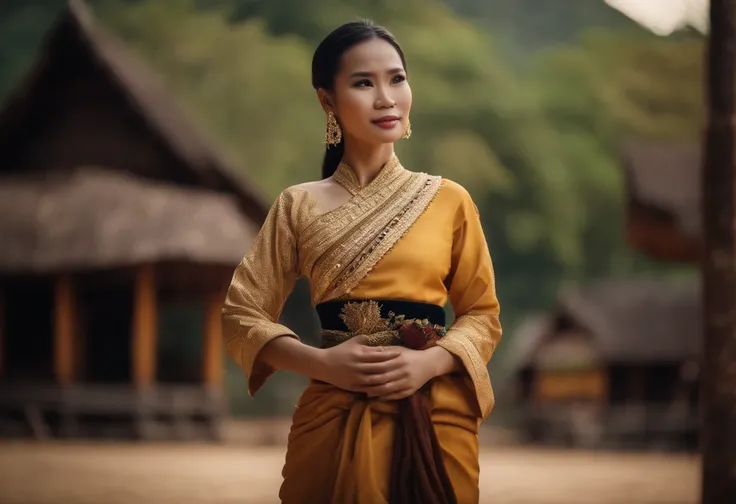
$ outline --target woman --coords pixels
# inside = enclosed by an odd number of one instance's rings
[[[274,370],[285,369],[312,379],[298,402],[289,438],[280,496],[283,503],[396,503],[478,503],[478,424],[492,409],[494,399],[486,366],[501,336],[491,260],[475,206],[465,189],[447,179],[404,170],[394,153],[393,143],[410,135],[409,114],[412,102],[403,52],[389,32],[363,20],[340,26],[319,45],[312,60],[313,84],[327,117],[327,145],[322,180],[288,188],[278,196],[257,238],[236,270],[224,305],[223,326],[228,353],[243,367],[252,396]],[[318,349],[302,344],[294,333],[277,322],[285,300],[300,275],[311,280],[311,296],[322,324],[322,345]],[[457,317],[446,331],[443,307],[449,298]]]

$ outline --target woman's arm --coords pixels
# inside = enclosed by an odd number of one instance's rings
[[[495,288],[495,278],[491,258],[481,224],[478,211],[469,194],[461,187],[455,184],[455,189],[461,194],[461,201],[455,216],[451,267],[447,282],[451,304],[457,317],[445,336],[438,341],[438,346],[447,351],[460,361],[470,378],[478,400],[479,412],[482,417],[487,416],[493,405],[493,392],[486,367],[502,335],[502,330],[499,319],[500,310]]]
[[[259,355],[259,359],[270,367],[276,369],[290,371],[311,379],[323,379],[324,371],[324,350],[307,345],[293,338],[287,337],[277,337],[264,346]]]
[[[464,368],[461,360],[445,349],[439,346],[434,346],[423,351],[426,355],[427,359],[433,366],[432,377],[435,377],[462,371]]]
[[[394,350],[368,347],[364,338],[359,337],[327,350],[322,350],[303,344],[291,330],[277,322],[285,301],[294,286],[298,273],[295,223],[299,215],[305,215],[303,204],[307,192],[286,190],[275,202],[253,244],[235,271],[226,299],[223,311],[223,330],[227,352],[241,366],[248,381],[249,394],[254,395],[272,373],[278,369],[291,371],[309,378],[327,382],[346,390],[360,391],[376,383],[376,378],[390,365],[389,361],[399,354]]]
[[[248,382],[249,393],[253,396],[277,367],[261,359],[261,351],[275,339],[292,341],[288,343],[280,342],[279,347],[288,344],[303,346],[295,333],[278,321],[286,299],[293,289],[298,275],[296,239],[294,228],[295,216],[305,194],[286,190],[278,197],[272,206],[264,223],[251,246],[236,269],[227,294],[223,311],[223,334],[227,352],[242,368]]]

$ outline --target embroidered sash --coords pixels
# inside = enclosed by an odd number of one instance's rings
[[[342,163],[335,174],[334,179],[354,195],[346,204],[317,217],[301,234],[301,249],[309,252],[302,262],[312,281],[313,303],[318,303],[346,296],[370,271],[378,262],[404,235],[422,214],[434,198],[441,185],[441,177],[411,172],[403,168],[395,155],[371,183],[361,189],[351,169]]]

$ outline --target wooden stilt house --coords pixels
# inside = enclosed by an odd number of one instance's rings
[[[527,322],[516,335],[512,360],[517,374],[517,398],[524,411],[523,429],[531,439],[557,441],[581,445],[697,447],[697,439],[701,341],[702,337],[700,293],[694,285],[674,287],[664,282],[633,281],[629,282],[609,282],[562,291],[552,312]],[[700,206],[700,168],[701,150],[699,145],[646,141],[630,141],[624,146],[622,159],[626,184],[626,234],[631,247],[655,260],[694,265],[701,259],[702,237]]]
[[[554,309],[543,316],[528,320],[513,337],[511,356],[515,371],[516,399],[522,413],[517,423],[529,440],[587,447],[621,447],[694,448],[697,428],[698,364],[700,337],[700,307],[698,290],[690,283],[672,285],[650,280],[613,280],[561,290]]]
[[[80,1],[72,0],[51,30],[34,66],[0,113],[0,435],[70,436],[217,437],[225,409],[220,321],[221,305],[233,271],[268,210],[261,195],[201,138],[174,105],[162,84],[96,23]]]

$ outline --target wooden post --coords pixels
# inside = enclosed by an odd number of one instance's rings
[[[222,307],[224,303],[225,294],[218,289],[212,289],[208,294],[205,305],[203,353],[203,381],[208,388],[217,389],[222,388],[223,376],[223,348],[221,322]]]
[[[702,219],[704,242],[704,252],[702,261],[703,317],[704,340],[701,379],[702,422],[701,426],[702,474],[701,503],[706,504],[719,504],[736,502],[736,261],[734,245],[734,126],[734,63],[736,56],[733,24],[736,13],[736,0],[710,0],[710,32],[707,48],[707,98],[708,124],[706,134],[702,175]]]
[[[6,322],[6,299],[4,290],[0,288],[0,380],[4,374],[5,361],[7,358],[7,352],[5,346]]]
[[[54,323],[54,370],[57,383],[64,387],[73,384],[76,377],[75,347],[76,329],[76,302],[73,281],[71,275],[63,274],[57,278],[55,289]]]
[[[156,378],[157,323],[157,304],[154,265],[147,264],[137,268],[134,286],[133,319],[131,340],[132,374],[134,386],[139,389],[146,388],[152,385]]]

